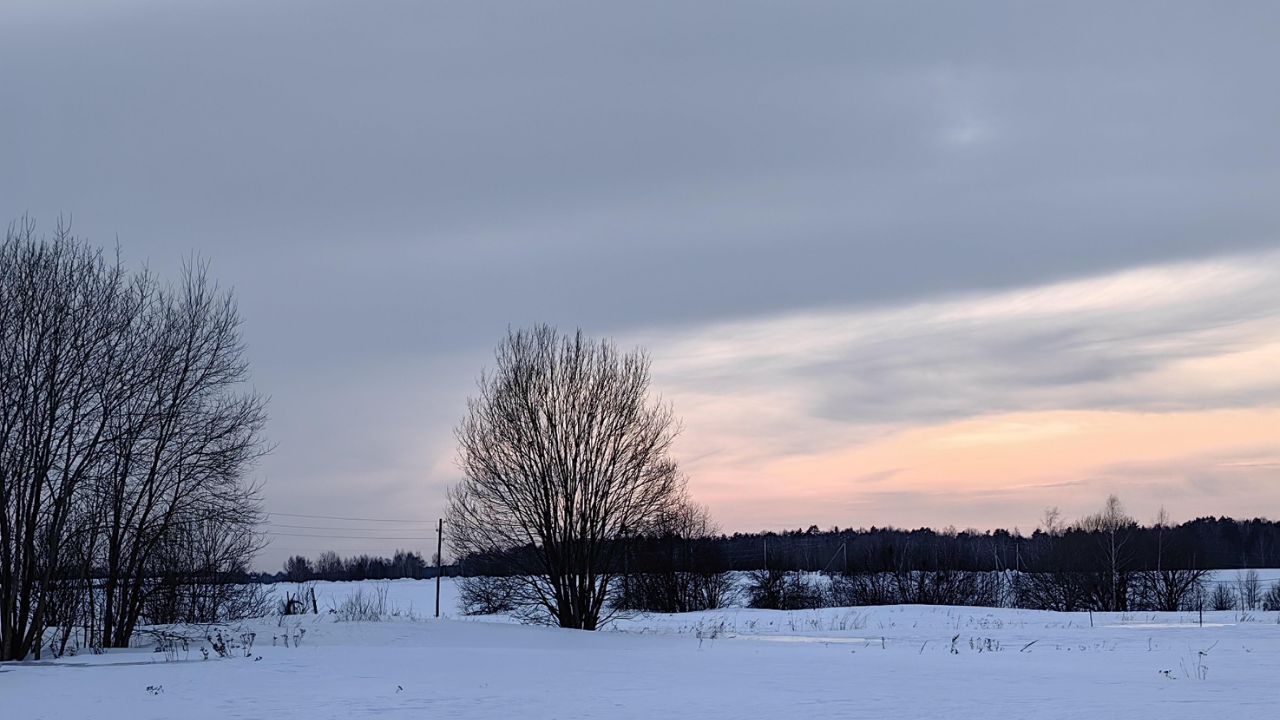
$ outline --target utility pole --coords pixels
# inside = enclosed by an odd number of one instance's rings
[[[827,563],[822,569],[823,573],[827,571],[833,563],[837,555],[842,556],[844,565],[843,572],[848,573],[847,546],[847,541],[841,543],[840,547],[837,550],[830,558]]]
[[[442,564],[442,549],[443,527],[443,518],[440,518],[438,523],[437,540],[436,567],[436,585],[435,608],[435,617],[440,618],[440,599]]]

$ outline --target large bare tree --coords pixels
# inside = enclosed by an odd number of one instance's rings
[[[112,416],[119,407],[118,380],[122,350],[139,305],[130,292],[119,264],[108,262],[102,254],[71,238],[68,230],[61,225],[51,242],[36,238],[33,223],[25,220],[10,227],[0,251],[0,551],[0,660],[21,659],[40,645],[46,621],[46,604],[55,580],[65,574],[65,556],[77,530],[92,526],[81,511],[85,488],[102,468]]]
[[[652,526],[681,500],[684,482],[669,452],[679,428],[670,407],[650,397],[650,361],[643,351],[620,352],[611,342],[588,339],[581,331],[565,336],[546,325],[511,332],[497,350],[495,370],[481,375],[478,395],[469,401],[467,415],[456,430],[463,480],[450,492],[450,546],[459,555],[484,554],[526,558],[527,566],[511,569],[527,585],[520,594],[561,627],[594,630],[607,618],[609,593],[620,568],[626,535]]]
[[[11,225],[0,248],[0,661],[38,655],[47,627],[68,624],[84,622],[83,642],[109,646],[127,644],[159,577],[176,575],[168,559],[190,555],[213,535],[224,539],[219,567],[244,569],[257,546],[258,495],[243,479],[247,469],[263,450],[264,400],[239,388],[248,377],[235,302],[208,280],[202,265],[191,265],[177,287],[163,287],[149,272],[129,273],[120,261],[77,239],[61,224],[51,239],[37,236],[31,221]]]
[[[151,588],[153,577],[170,574],[170,567],[152,567],[154,560],[183,550],[164,546],[199,537],[192,532],[203,524],[222,534],[236,527],[251,529],[260,521],[256,491],[243,483],[243,471],[262,453],[261,431],[266,418],[261,396],[237,391],[249,372],[239,332],[240,320],[233,297],[218,290],[208,278],[205,264],[188,266],[180,284],[174,288],[147,288],[148,309],[135,330],[140,355],[133,364],[127,409],[114,417],[108,463],[95,494],[104,538],[102,624],[102,644],[111,647],[127,646]]]

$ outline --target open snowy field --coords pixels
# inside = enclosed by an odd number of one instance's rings
[[[500,618],[457,618],[455,585],[445,580],[442,608],[450,617],[433,620],[434,581],[394,581],[383,585],[393,617],[380,622],[339,622],[327,610],[355,592],[376,593],[377,583],[317,583],[319,614],[244,622],[228,634],[256,633],[249,657],[204,660],[197,645],[165,655],[148,648],[72,657],[51,662],[0,665],[0,716],[7,718],[272,718],[641,718],[934,717],[1149,718],[1272,718],[1280,692],[1280,616],[1273,612],[1206,612],[1203,627],[1194,613],[1093,614],[1069,614],[1005,609],[899,606],[785,612],[735,609],[680,615],[644,615],[620,621],[606,631],[590,633],[515,625]]]

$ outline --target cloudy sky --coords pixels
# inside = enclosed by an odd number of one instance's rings
[[[1280,516],[1280,3],[599,2],[8,0],[0,6],[0,219],[32,214],[47,228],[68,213],[78,233],[167,272],[198,252],[239,296],[257,389],[271,395],[273,454],[256,469],[273,513],[364,518],[363,522],[276,515],[268,567],[288,553],[428,547],[426,524],[442,512],[444,488],[457,479],[451,429],[505,328],[545,321],[650,348],[657,389],[685,419],[678,451],[695,493],[729,530],[825,525],[1033,526],[1046,505],[1077,515],[1116,492],[1144,519],[1164,504],[1176,519],[1212,514]]]

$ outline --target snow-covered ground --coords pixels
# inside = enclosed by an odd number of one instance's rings
[[[55,662],[0,665],[0,716],[7,718],[268,718],[272,720],[336,718],[775,718],[808,717],[893,718],[1143,718],[1273,718],[1280,695],[1280,613],[1205,613],[1203,628],[1194,613],[1072,614],[1002,609],[902,606],[783,612],[735,609],[680,615],[642,615],[617,622],[607,631],[589,633],[516,625],[499,618],[457,618],[455,584],[445,580],[442,604],[447,617],[434,620],[434,581],[393,581],[384,585],[392,618],[379,622],[339,622],[327,611],[356,591],[376,593],[376,583],[317,583],[321,614],[244,622],[231,633],[257,633],[250,656],[204,660],[196,645],[172,655],[141,649],[64,658]]]

